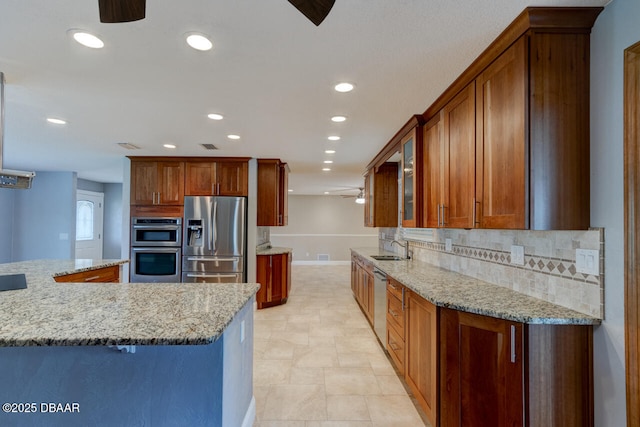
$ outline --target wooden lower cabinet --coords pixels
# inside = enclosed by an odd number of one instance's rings
[[[507,427],[526,426],[536,427],[555,426],[572,427],[593,426],[593,392],[592,327],[579,325],[532,325],[442,308],[440,314],[440,425],[465,427],[484,426]]]
[[[291,281],[291,253],[283,253],[285,254],[261,255],[257,255],[257,269],[256,267],[257,281],[261,286],[256,296],[257,308],[260,309],[280,305],[286,303],[290,291]]]
[[[106,267],[102,268],[54,277],[55,282],[63,282],[78,283],[89,282],[94,283],[103,282],[107,283],[108,282],[114,283],[115,282],[120,282],[120,268],[119,264],[114,266]]]
[[[405,331],[405,312],[404,301],[405,287],[389,276],[387,278],[387,310],[386,314],[387,324],[386,348],[400,375],[404,375],[405,371],[405,344],[406,340]]]
[[[352,291],[356,300],[368,321],[372,326],[374,321],[374,285],[373,266],[358,256],[352,256],[352,278],[351,283]]]
[[[437,426],[439,421],[438,407],[439,403],[439,395],[438,390],[439,362],[438,345],[439,341],[438,308],[410,290],[405,290],[405,297],[405,353],[405,379],[414,396],[424,411],[432,426]]]

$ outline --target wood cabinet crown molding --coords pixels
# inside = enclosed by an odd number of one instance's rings
[[[251,157],[219,157],[215,156],[211,157],[205,156],[207,157],[200,156],[196,157],[188,156],[125,156],[132,161],[173,161],[196,162],[226,161],[248,161],[252,159]]]
[[[425,121],[422,115],[413,115],[391,139],[376,156],[367,166],[367,171],[373,168],[377,169],[386,162],[387,162],[392,155],[400,151],[403,138],[411,131],[417,127],[422,126],[425,122]]]
[[[540,33],[544,32],[555,33],[568,32],[575,33],[580,32],[589,33],[597,17],[604,8],[600,7],[528,7],[517,17],[432,104],[427,109],[422,115],[425,122],[433,117],[455,96],[477,77],[483,70],[489,66],[494,59],[508,48],[518,39],[527,32],[533,32]]]

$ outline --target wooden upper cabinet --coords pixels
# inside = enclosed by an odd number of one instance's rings
[[[420,127],[414,127],[407,133],[401,141],[401,171],[402,192],[401,219],[403,227],[420,227],[422,220],[422,152],[422,138],[423,134]]]
[[[248,160],[231,160],[215,159],[217,160],[190,161],[186,162],[185,191],[185,195],[192,196],[205,196],[209,195],[224,196],[248,196]]]
[[[424,145],[423,156],[424,190],[423,226],[430,228],[442,227],[442,204],[445,198],[445,167],[447,160],[445,156],[446,148],[444,130],[444,118],[443,120],[444,109],[440,113],[427,122],[424,127],[424,137],[423,141]]]
[[[528,169],[525,156],[528,145],[526,131],[527,95],[528,79],[526,55],[528,38],[522,37],[495,61],[476,79],[477,171],[477,187],[476,191],[479,204],[480,228],[526,229],[529,225],[526,213],[528,195],[525,176]],[[565,185],[559,182],[554,184],[560,186]]]
[[[257,159],[258,168],[257,175],[258,176],[257,201],[257,226],[283,226],[288,224],[288,168],[287,164],[282,162],[278,159]]]
[[[398,162],[386,162],[378,167],[370,170],[365,177],[365,226],[370,227],[398,227]]]
[[[473,228],[475,212],[475,164],[476,160],[475,131],[475,92],[473,82],[448,103],[437,115],[427,122],[424,128],[424,141],[423,166],[425,195],[423,213],[423,225],[427,227]]]
[[[180,161],[156,160],[152,160],[148,159],[140,160],[131,159],[131,205],[183,205],[184,201],[184,162]]]

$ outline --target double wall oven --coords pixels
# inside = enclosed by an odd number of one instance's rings
[[[164,282],[177,283],[181,281],[182,244],[182,217],[133,217],[131,223],[131,265],[130,282]]]

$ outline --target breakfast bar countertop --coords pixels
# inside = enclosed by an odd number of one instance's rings
[[[595,325],[602,323],[600,319],[503,287],[415,260],[400,260],[394,261],[376,260],[370,255],[393,255],[377,248],[351,248],[352,252],[356,253],[405,286],[430,302],[437,306],[530,324],[550,324]]]
[[[0,264],[0,275],[18,274],[25,273],[28,288],[0,292],[0,346],[85,346],[108,345],[182,345],[209,344],[218,339],[237,313],[254,297],[260,285],[255,283],[220,284],[186,283],[58,283],[54,281],[54,276],[83,272],[126,263],[128,260],[36,260],[12,263]]]

